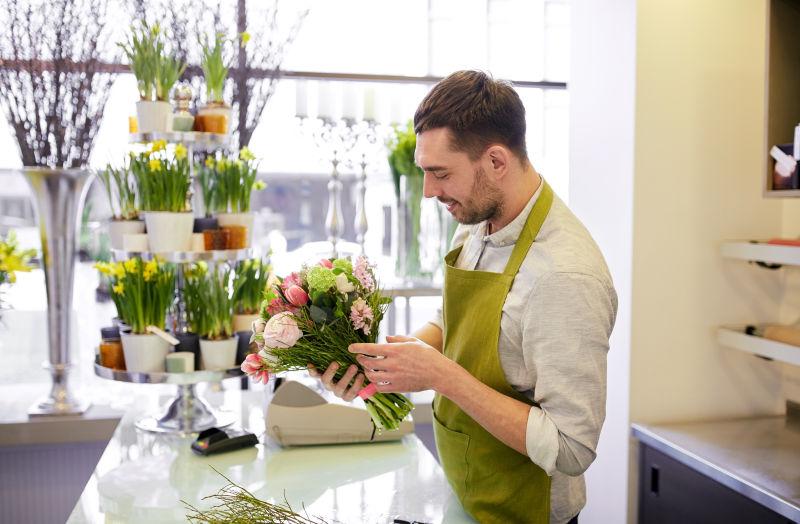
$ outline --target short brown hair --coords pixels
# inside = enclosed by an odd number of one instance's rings
[[[508,147],[523,161],[528,161],[525,140],[526,130],[525,109],[519,96],[509,83],[495,80],[482,71],[462,70],[451,74],[436,84],[419,105],[414,117],[414,129],[417,134],[436,128],[449,128],[453,134],[452,146],[455,150],[466,152],[472,160],[476,160],[490,144],[499,143]]]

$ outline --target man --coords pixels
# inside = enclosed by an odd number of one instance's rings
[[[591,236],[531,165],[525,147],[525,110],[513,87],[475,71],[459,71],[439,82],[421,103],[413,119],[417,138],[415,161],[424,170],[424,196],[437,198],[460,224],[453,238],[454,249],[446,256],[442,315],[412,335],[388,337],[385,344],[352,344],[367,379],[383,392],[434,390],[434,429],[442,468],[465,509],[481,522],[577,522],[577,514],[585,504],[585,485],[582,475],[593,460],[605,413],[606,357],[618,302],[605,261]],[[354,365],[335,383],[336,363],[322,375],[323,384],[342,398],[352,400],[366,381]]]

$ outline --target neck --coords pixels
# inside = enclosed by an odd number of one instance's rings
[[[521,175],[517,177],[518,183],[507,189],[503,203],[501,215],[487,221],[488,233],[490,234],[500,230],[514,220],[523,210],[538,189],[542,182],[542,178],[532,166],[528,165]]]

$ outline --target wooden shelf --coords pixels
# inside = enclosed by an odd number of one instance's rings
[[[750,261],[758,261],[772,264],[795,265],[800,266],[800,246],[789,246],[768,244],[763,242],[759,243],[755,243],[746,241],[730,241],[722,244],[721,249],[722,257]]]
[[[717,329],[717,340],[721,345],[763,357],[800,366],[800,347],[746,334],[743,327],[739,326],[724,326]]]

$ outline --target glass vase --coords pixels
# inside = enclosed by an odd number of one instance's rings
[[[400,190],[397,205],[398,214],[396,268],[397,276],[410,283],[419,283],[428,282],[431,273],[424,271],[421,262],[421,240],[420,236],[421,230],[421,223],[423,191],[423,176],[401,176],[400,181]]]

